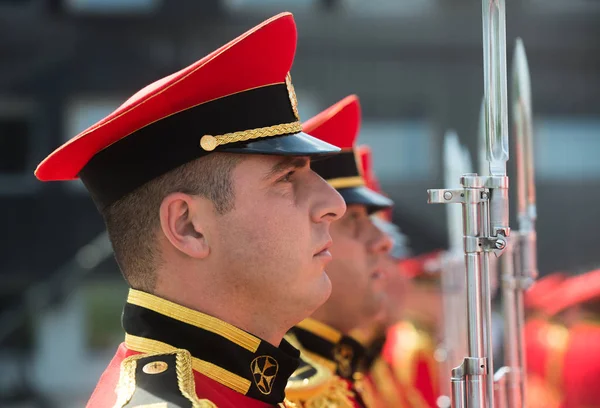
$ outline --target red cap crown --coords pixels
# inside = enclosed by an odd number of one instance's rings
[[[371,148],[366,145],[357,146],[357,153],[359,157],[361,170],[366,187],[371,190],[387,197],[387,195],[383,193],[373,167],[372,152]],[[385,208],[378,212],[377,215],[386,221],[391,223],[393,216],[392,207]]]
[[[330,107],[307,121],[303,125],[303,131],[322,140],[344,149],[352,149],[357,138],[360,126],[361,118],[361,110],[358,97],[355,95],[350,95]]]
[[[360,161],[362,173],[367,187],[376,192],[381,193],[381,189],[380,185],[373,168],[372,155],[372,151],[370,147],[366,145],[357,146],[357,150]]]
[[[355,141],[358,135],[360,125],[361,113],[359,101],[357,95],[350,95],[320,113],[303,124],[303,131],[321,140],[325,141],[341,148],[343,153],[330,159],[314,163],[313,170],[326,180],[336,189],[364,186],[364,182],[354,148]]]

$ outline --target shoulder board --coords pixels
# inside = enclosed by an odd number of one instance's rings
[[[286,388],[286,402],[293,406],[311,408],[326,408],[330,407],[343,408],[350,408],[354,407],[353,399],[355,394],[350,390],[350,383],[339,377],[324,366],[316,362],[306,355],[299,343],[293,336],[288,334],[286,338],[291,344],[300,349],[301,353],[299,367],[292,375],[288,381]]]
[[[180,349],[168,353],[146,354],[133,355],[123,360],[121,364],[119,381],[116,389],[117,401],[113,408],[150,406],[157,408],[216,408],[215,404],[207,400],[200,400],[196,395],[191,356],[187,350]]]
[[[433,354],[435,350],[435,344],[431,336],[428,332],[417,329],[412,323],[405,323],[397,327],[397,334],[395,344],[393,344],[395,351],[395,357],[399,356],[406,361],[408,355],[409,357],[421,352],[429,352]]]
[[[426,363],[432,383],[436,381],[434,378],[437,374],[437,364],[434,358],[435,348],[434,342],[430,334],[425,331],[417,329],[411,322],[405,322],[398,327],[398,340],[394,347],[393,354],[390,363],[397,379],[405,386],[414,386],[416,381],[418,364],[421,362]]]

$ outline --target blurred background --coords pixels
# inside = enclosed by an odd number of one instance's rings
[[[119,319],[127,290],[106,241],[102,220],[80,182],[39,183],[32,174],[37,164],[56,147],[112,111],[138,89],[193,62],[268,17],[285,10],[294,12],[299,32],[298,50],[292,73],[303,121],[352,92],[359,95],[364,112],[360,142],[372,145],[375,167],[383,188],[395,201],[394,220],[408,237],[415,255],[447,246],[446,209],[427,205],[426,188],[443,188],[442,141],[445,130],[454,128],[476,162],[479,108],[483,91],[481,1],[450,0],[0,0],[0,221],[4,233],[0,247],[0,407],[82,407],[123,336]],[[557,271],[572,273],[600,264],[595,224],[600,212],[600,2],[579,0],[513,0],[507,2],[507,49],[509,68],[516,36],[524,38],[532,77],[538,205],[539,270],[542,275]]]

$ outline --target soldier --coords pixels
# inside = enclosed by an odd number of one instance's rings
[[[379,338],[370,332],[373,339],[367,350],[363,399],[369,402],[368,406],[379,407],[397,406],[414,407],[437,406],[436,402],[440,392],[438,376],[438,372],[442,368],[434,358],[438,340],[441,315],[441,293],[439,287],[440,257],[443,253],[439,251],[415,257],[411,255],[407,240],[391,222],[391,208],[377,212],[376,224],[392,238],[394,245],[387,259],[390,270],[386,277],[386,291],[385,314],[379,322],[373,322],[377,327],[370,330],[380,334]],[[368,147],[360,146],[363,172],[368,187],[382,194],[381,189],[373,169],[371,154]]]
[[[383,305],[383,261],[391,247],[391,240],[374,225],[370,215],[393,204],[391,200],[367,188],[357,160],[354,143],[359,131],[360,117],[360,107],[358,98],[352,94],[304,123],[303,131],[343,148],[342,153],[332,158],[314,162],[312,168],[341,194],[345,200],[348,210],[342,218],[332,224],[331,231],[333,242],[331,249],[333,260],[326,269],[332,281],[333,290],[330,299],[309,318],[295,326],[288,335],[291,341],[299,346],[304,356],[313,362],[313,366],[322,368],[322,375],[298,375],[289,384],[285,395],[293,402],[305,407],[330,406],[343,407],[364,406],[354,387],[358,365],[364,352],[362,345],[347,334],[355,328],[365,324],[378,315]]]
[[[389,354],[393,348],[388,339],[388,333],[403,316],[407,285],[407,278],[400,267],[400,262],[410,257],[407,238],[400,231],[398,227],[391,222],[391,208],[382,210],[374,214],[372,218],[376,226],[387,234],[393,242],[393,246],[384,261],[386,272],[385,298],[382,313],[365,327],[354,330],[351,335],[366,345],[366,354],[360,368],[363,378],[357,385],[358,390],[366,406],[370,408],[403,407],[410,407],[409,393],[404,389],[396,377],[392,367],[389,363]],[[361,158],[362,171],[367,187],[383,195],[372,165],[372,154],[369,146],[359,146],[358,150]]]
[[[271,18],[193,64],[142,89],[111,114],[60,147],[41,163],[35,173],[43,181],[81,178],[105,220],[118,264],[131,288],[123,314],[125,338],[96,387],[87,407],[162,406],[177,407],[264,407],[282,404],[288,378],[299,365],[299,352],[282,338],[288,329],[318,308],[330,295],[331,283],[323,269],[331,258],[329,228],[346,210],[341,196],[310,169],[310,157],[338,152],[338,148],[301,132],[296,98],[289,74],[296,47],[296,29],[292,14],[284,13]]]
[[[363,368],[364,378],[358,385],[362,397],[368,407],[380,408],[393,406],[412,407],[434,406],[439,392],[437,374],[440,367],[434,357],[437,344],[436,338],[441,316],[440,291],[438,287],[440,259],[441,252],[437,251],[430,254],[416,257],[412,256],[408,247],[407,240],[391,222],[391,209],[385,209],[374,214],[374,223],[391,238],[394,244],[384,263],[387,269],[385,290],[384,313],[359,333],[353,332],[354,337],[361,339],[362,344],[368,344]],[[363,174],[368,187],[377,192],[382,193],[373,169],[370,150],[365,146],[360,146],[359,150],[361,158]]]

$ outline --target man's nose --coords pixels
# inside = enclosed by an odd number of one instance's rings
[[[318,186],[318,192],[317,204],[315,205],[314,220],[316,222],[327,221],[332,222],[342,217],[346,211],[346,204],[344,200],[337,190],[336,190],[324,180],[319,177]]]

